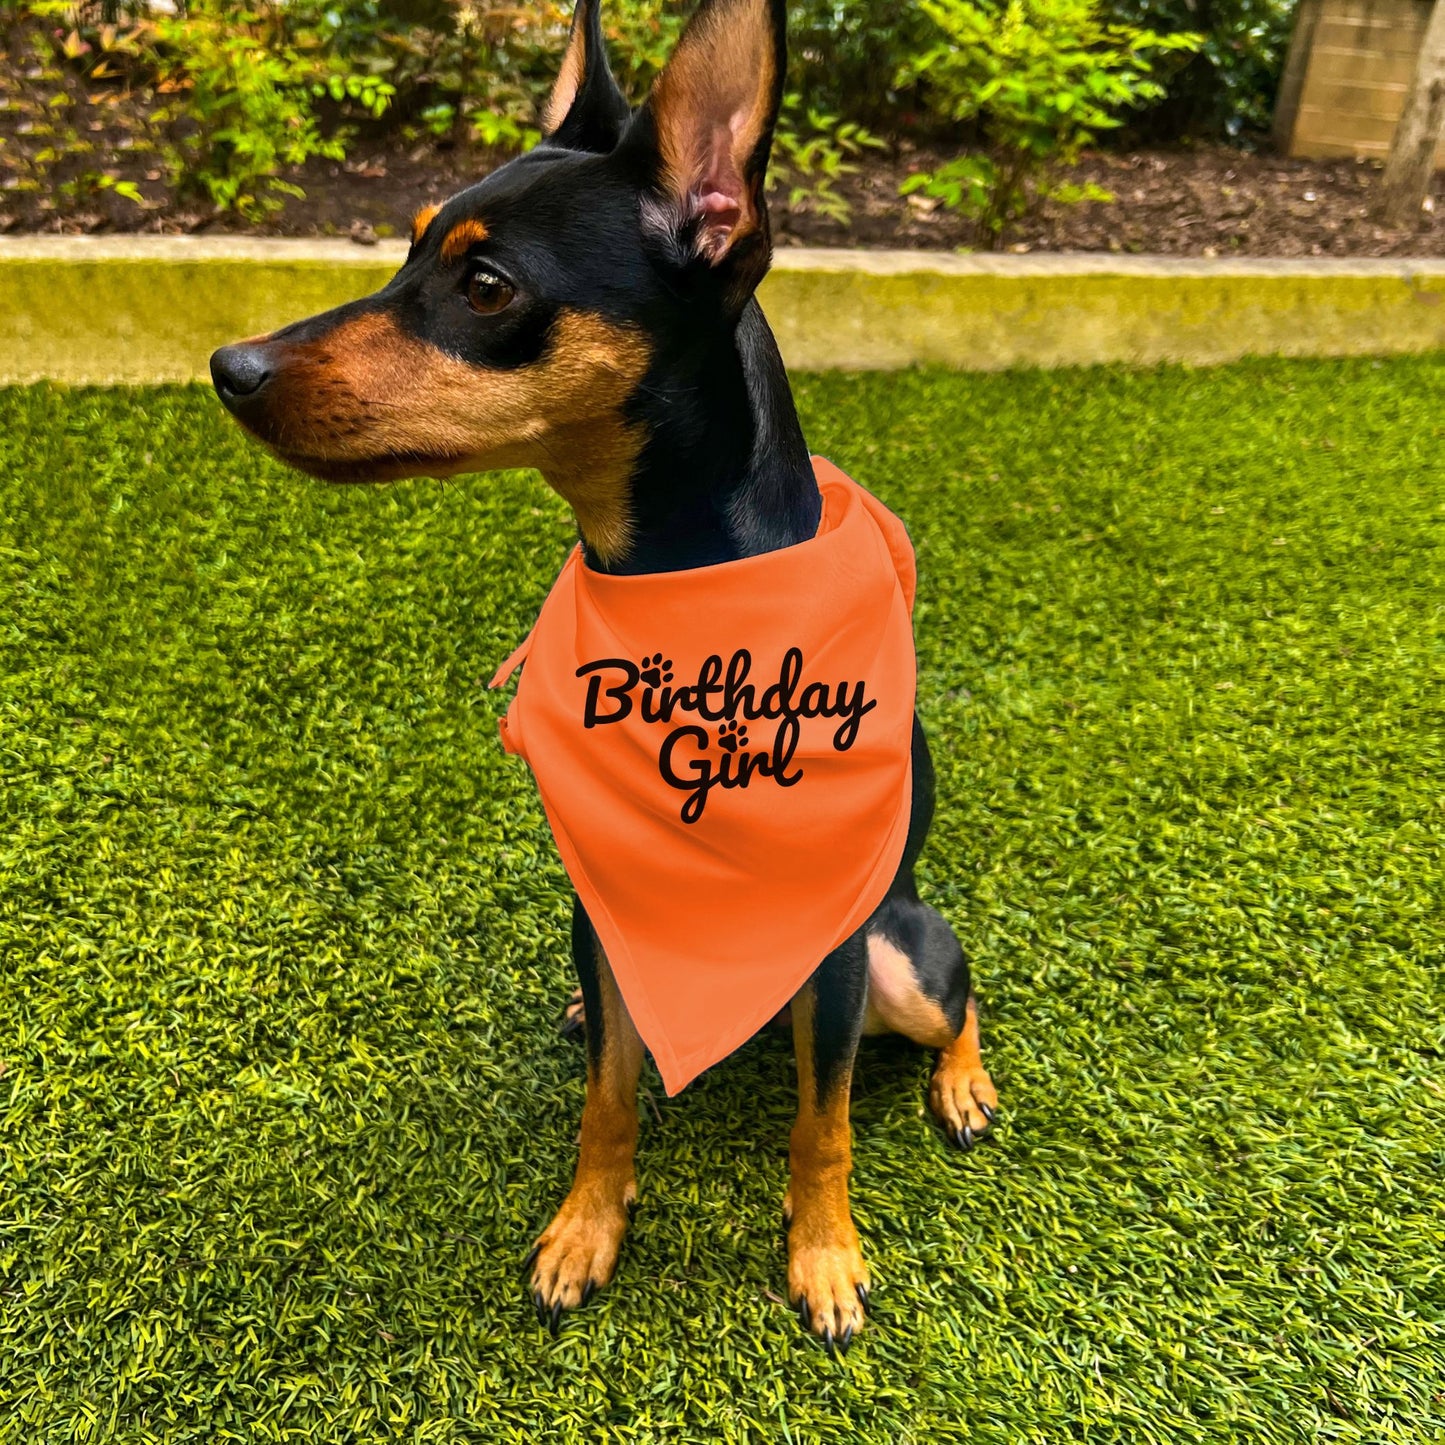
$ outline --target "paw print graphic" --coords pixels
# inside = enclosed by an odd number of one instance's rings
[[[659,651],[657,654],[643,658],[640,667],[640,677],[645,686],[656,688],[673,679],[671,659],[664,659],[663,654]]]
[[[740,747],[747,747],[748,737],[745,726],[735,720],[731,720],[719,727],[719,745],[730,752],[734,752]]]

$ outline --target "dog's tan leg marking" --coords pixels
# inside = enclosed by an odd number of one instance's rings
[[[634,1158],[638,1129],[636,1091],[644,1049],[600,947],[597,962],[603,1017],[603,1046],[600,1058],[589,1065],[578,1161],[572,1188],[557,1215],[536,1242],[530,1285],[539,1311],[550,1316],[554,1328],[562,1310],[573,1308],[611,1280],[628,1222],[628,1210],[636,1196]]]
[[[558,1032],[568,1037],[584,1035],[586,1022],[585,1003],[582,991],[579,986],[569,995]]]
[[[799,1090],[799,1111],[790,1140],[790,1185],[783,1205],[788,1231],[788,1297],[799,1309],[805,1325],[831,1345],[835,1339],[845,1348],[862,1324],[869,1280],[847,1198],[851,1165],[849,1107],[851,1064],[832,1084],[826,1097],[818,1097],[814,1064],[814,986],[810,983],[794,999],[791,1007]]]
[[[967,1147],[989,1128],[998,1105],[998,1094],[981,1059],[977,1002],[971,996],[967,1002],[963,1029],[941,1052],[931,1083],[929,1100],[934,1116],[955,1141]]]
[[[928,1047],[944,1049],[954,1040],[954,1030],[940,1005],[921,992],[910,959],[889,940],[876,933],[867,938],[868,975],[869,979],[868,1002],[863,1029],[865,1035],[897,1033]]]

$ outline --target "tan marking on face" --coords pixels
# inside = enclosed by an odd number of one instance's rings
[[[864,1027],[865,1034],[899,1033],[929,1047],[944,1048],[952,1041],[954,1034],[940,1005],[920,991],[909,957],[881,935],[869,935],[868,940],[868,1001]]]
[[[430,204],[418,210],[412,220],[411,233],[412,245],[419,244],[431,223],[442,208],[439,204]]]
[[[252,429],[289,464],[334,480],[387,480],[408,476],[442,476],[507,467],[535,467],[572,507],[584,537],[603,561],[623,555],[630,539],[629,478],[644,435],[621,415],[623,406],[645,371],[650,349],[640,333],[588,313],[564,310],[558,318],[546,351],[537,362],[511,370],[476,368],[408,334],[383,312],[365,313],[287,354],[271,386],[277,395],[268,415]]]
[[[735,173],[741,178],[766,125],[774,79],[775,63],[768,0],[737,0],[698,14],[689,25],[672,58],[654,84],[652,101],[668,187],[682,206],[687,206],[707,171],[715,148],[726,147]],[[758,224],[757,205],[744,186],[738,223],[723,241],[721,250]]]
[[[544,134],[551,135],[558,129],[566,118],[585,77],[585,55],[586,43],[585,30],[580,9],[575,13],[568,42],[554,86],[543,109],[541,123]]]
[[[444,261],[450,262],[461,258],[472,245],[485,240],[489,233],[485,223],[477,218],[469,218],[456,223],[448,233],[442,243],[441,256]]]

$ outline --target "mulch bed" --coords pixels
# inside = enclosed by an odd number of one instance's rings
[[[306,236],[350,235],[362,242],[405,232],[413,212],[475,180],[504,158],[495,153],[404,138],[394,130],[354,144],[348,162],[316,160],[286,176],[306,191],[259,225],[169,193],[153,147],[156,136],[139,93],[88,92],[78,79],[66,78],[65,122],[94,149],[50,174],[39,189],[26,189],[26,160],[48,145],[45,132],[57,113],[41,103],[32,73],[0,50],[0,233],[197,232]],[[1412,229],[1390,230],[1376,224],[1369,213],[1381,170],[1353,161],[1311,162],[1213,145],[1178,149],[1088,153],[1069,178],[1099,184],[1117,197],[1113,204],[1047,205],[1001,237],[1002,250],[1153,253],[1192,256],[1445,256],[1445,175],[1437,179],[1437,200]],[[947,155],[906,143],[886,152],[872,152],[837,187],[853,206],[850,226],[787,203],[781,187],[771,203],[779,245],[953,248],[981,246],[974,227],[923,196],[899,197],[899,186],[909,174],[938,165]],[[137,186],[141,204],[85,182],[86,171]]]
[[[1445,256],[1445,183],[1437,181],[1436,200],[1412,231],[1380,227],[1369,214],[1380,168],[1351,161],[1311,162],[1217,146],[1088,154],[1071,177],[1096,182],[1116,195],[1113,204],[1047,205],[1004,234],[1002,250],[1043,252],[1113,252],[1205,256]],[[486,173],[501,157],[485,152],[394,142],[365,148],[345,163],[314,161],[291,176],[307,193],[257,225],[170,197],[158,179],[147,180],[143,161],[128,168],[146,198],[145,208],[108,193],[71,202],[51,195],[0,190],[0,232],[248,233],[289,236],[352,236],[363,242],[403,232],[417,207],[441,199]],[[771,207],[779,245],[930,248],[980,247],[972,226],[922,196],[899,197],[900,180],[937,159],[926,152],[910,150],[874,158],[839,186],[854,208],[849,228],[775,197]]]
[[[1144,253],[1189,256],[1445,256],[1445,175],[1436,178],[1436,196],[1414,230],[1388,230],[1370,216],[1382,168],[1365,162],[1289,160],[1272,154],[1211,145],[1184,149],[1088,153],[1068,178],[1101,186],[1117,197],[1113,203],[1045,204],[1037,214],[1012,227],[1003,237],[1003,250]],[[855,211],[852,237],[829,242],[814,218],[787,218],[808,243],[952,248],[977,242],[967,226],[940,208],[929,210],[923,197],[898,198],[898,184],[921,158],[904,156],[854,177]]]

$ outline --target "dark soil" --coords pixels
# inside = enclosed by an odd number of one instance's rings
[[[1036,213],[1011,227],[1002,238],[1002,250],[1145,253],[1193,256],[1445,256],[1445,175],[1437,177],[1435,196],[1414,230],[1391,230],[1378,225],[1370,215],[1381,172],[1377,165],[1348,161],[1304,161],[1210,144],[1181,149],[1088,153],[1067,177],[1078,183],[1093,182],[1116,196],[1112,203],[1044,204]],[[978,246],[978,239],[964,222],[918,195],[899,199],[897,186],[912,169],[926,169],[933,158],[915,155],[876,165],[850,180],[854,211],[851,234],[830,240],[816,218],[788,216],[786,225],[808,243],[927,247]]]
[[[362,242],[406,232],[412,213],[485,174],[501,156],[393,134],[355,141],[346,163],[314,160],[287,177],[306,191],[257,224],[168,192],[157,155],[147,92],[104,90],[89,93],[79,81],[28,70],[13,49],[8,65],[0,55],[0,232],[239,232],[297,236],[352,236]],[[1437,200],[1412,230],[1386,230],[1370,218],[1379,167],[1350,161],[1306,162],[1217,146],[1088,154],[1070,178],[1098,183],[1117,197],[1113,204],[1047,205],[1000,237],[1002,250],[1123,252],[1186,255],[1363,256],[1445,256],[1445,177],[1437,179]],[[848,227],[803,206],[789,207],[782,187],[771,202],[779,245],[982,249],[984,244],[970,224],[923,196],[899,197],[899,185],[909,174],[936,165],[945,155],[904,145],[891,152],[872,152],[838,187],[853,208]],[[81,150],[46,171],[37,162],[59,122]],[[140,203],[101,187],[101,177],[136,185]],[[58,89],[66,93],[63,107],[43,102]]]

